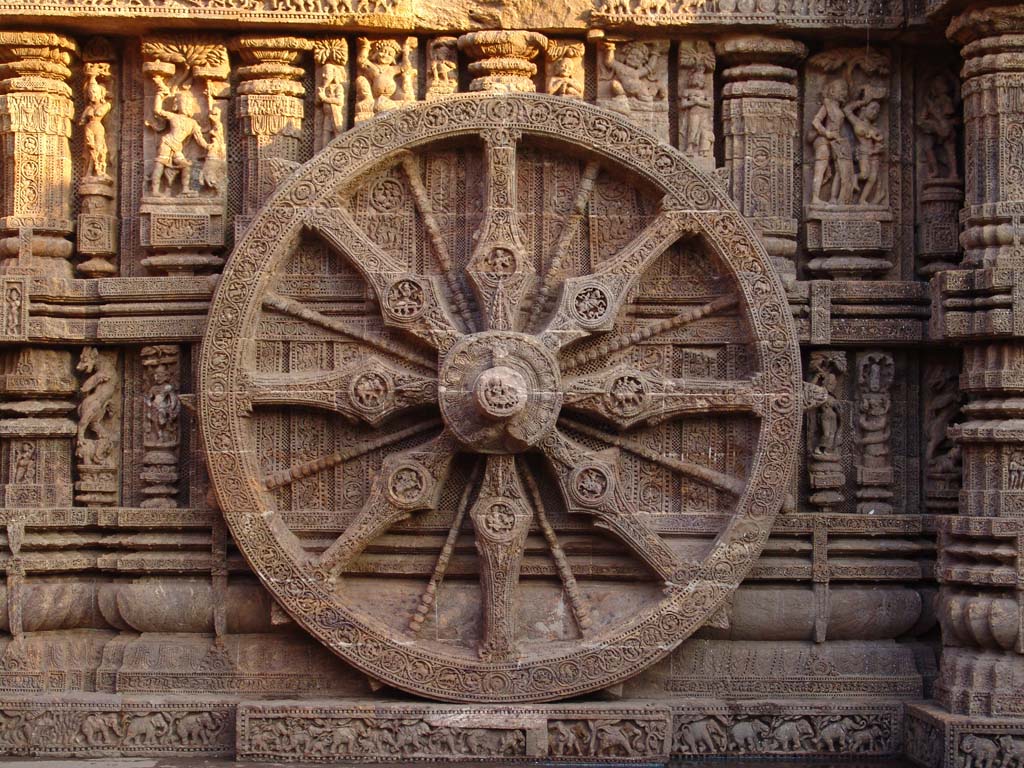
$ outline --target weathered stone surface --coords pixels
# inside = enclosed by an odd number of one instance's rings
[[[1024,13],[1018,5],[925,1],[433,0],[0,0],[9,28],[0,30],[0,664],[0,754],[68,756],[220,756],[259,760],[661,762],[673,759],[908,755],[925,766],[1008,768],[1024,761],[1024,408],[1021,236],[1024,193]]]

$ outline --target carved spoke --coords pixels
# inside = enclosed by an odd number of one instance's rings
[[[486,163],[486,194],[484,219],[479,228],[467,272],[481,308],[485,327],[492,330],[516,330],[519,310],[534,278],[534,270],[527,253],[526,241],[521,230],[516,205],[516,145],[519,133],[504,129],[495,129],[484,134]]]
[[[515,598],[526,539],[533,516],[519,479],[514,455],[488,455],[486,468],[478,497],[470,512],[474,528],[476,547],[480,560],[480,577],[483,606],[483,633],[478,646],[478,655],[486,661],[506,661],[516,658],[515,626],[516,612]]]
[[[553,349],[565,346],[594,332],[611,330],[629,292],[646,269],[685,233],[696,231],[693,218],[684,212],[663,210],[640,233],[617,254],[608,259],[605,266],[589,275],[568,278],[564,283],[560,302],[553,316],[540,335],[544,344]]]
[[[683,560],[668,545],[628,504],[622,495],[618,473],[618,452],[614,449],[594,452],[556,429],[542,445],[542,450],[554,469],[567,508],[570,512],[588,514],[594,518],[594,524],[613,533],[621,540],[662,578],[669,589],[679,589],[687,584],[697,570],[695,564]]]
[[[432,360],[357,327],[352,323],[328,316],[311,308],[299,301],[269,290],[263,297],[263,306],[305,321],[364,343],[419,367],[436,370],[436,362]]]
[[[547,517],[542,498],[534,476],[528,471],[523,474],[537,521],[547,543],[566,593],[569,597],[574,617],[581,632],[585,634],[592,626],[591,608],[586,598],[580,590],[567,557],[559,542],[555,531]]]
[[[264,488],[271,490],[290,484],[366,454],[372,451],[382,449],[425,432],[435,429],[441,425],[440,420],[430,420],[362,442],[348,448],[307,461],[302,462],[291,467],[274,473],[263,479]]]
[[[470,478],[465,487],[461,496],[458,508],[434,567],[431,577],[421,596],[416,610],[410,620],[408,628],[411,633],[415,634],[419,631],[436,599],[437,594],[445,575],[459,537],[467,510],[469,506],[470,498],[479,477],[479,463],[477,463]]]
[[[316,408],[336,413],[353,422],[363,422],[376,427],[392,416],[416,407],[437,403],[436,379],[423,377],[408,370],[391,365],[375,356],[360,356],[340,370],[285,374],[250,373],[247,396],[252,404],[283,406],[292,405]]]
[[[449,251],[435,216],[430,198],[422,179],[415,157],[410,152],[404,152],[401,158],[401,164],[409,183],[417,209],[422,218],[435,254],[441,268],[451,300],[466,329],[473,329],[472,313],[455,271]]]
[[[322,553],[317,564],[321,571],[330,578],[336,576],[376,538],[388,530],[396,523],[410,516],[413,512],[436,508],[449,471],[454,451],[453,441],[447,431],[422,446],[391,455],[383,463],[371,487],[367,501],[343,534]]]
[[[564,408],[596,415],[622,429],[627,429],[640,423],[655,424],[677,416],[720,413],[744,413],[761,415],[766,395],[759,387],[759,379],[734,381],[688,378],[666,378],[655,372],[645,371],[626,365],[619,365],[609,370],[565,380]]]
[[[434,347],[442,354],[462,335],[442,298],[443,293],[434,276],[419,275],[405,270],[397,259],[381,249],[354,220],[349,212],[343,208],[310,210],[306,225],[351,262],[360,272],[375,292],[385,324],[405,331]]]
[[[696,307],[689,307],[674,316],[650,323],[635,331],[610,338],[591,348],[561,359],[561,367],[563,371],[569,371],[595,361],[604,359],[608,356],[634,345],[639,344],[661,334],[666,333],[703,318],[733,307],[738,303],[736,296],[730,294]]]
[[[554,295],[554,290],[557,282],[562,275],[563,262],[574,237],[578,232],[600,171],[600,164],[595,160],[590,160],[584,169],[573,205],[565,221],[536,294],[528,295],[529,317],[524,326],[527,330],[531,330],[539,318],[545,314]]]
[[[559,421],[570,429],[603,441],[618,448],[623,449],[673,471],[686,475],[707,485],[737,496],[743,493],[745,487],[743,482],[731,476],[691,462],[666,456],[629,439],[611,435],[582,423],[564,417]]]

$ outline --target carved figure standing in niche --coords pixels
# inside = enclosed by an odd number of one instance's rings
[[[317,96],[321,109],[321,146],[327,146],[334,138],[345,130],[345,99],[344,70],[341,65],[329,62],[322,65],[320,73],[321,77],[321,83],[317,90]]]
[[[159,355],[146,362],[150,364],[150,386],[144,395],[146,431],[152,444],[177,444],[177,420],[180,410],[180,401],[176,386],[172,380],[172,371],[168,364]]]
[[[199,176],[199,181],[201,185],[219,192],[225,189],[227,180],[227,151],[220,107],[215,106],[210,109],[210,116],[211,127],[207,151]]]
[[[827,398],[817,410],[817,425],[816,438],[812,451],[812,456],[818,459],[833,461],[838,461],[838,444],[841,433],[841,410],[838,397],[840,393],[840,378],[846,371],[846,359],[843,353],[822,352],[812,355],[809,366],[811,370],[810,382],[824,388]]]
[[[78,408],[79,419],[77,441],[77,455],[84,465],[95,466],[105,465],[116,443],[116,433],[117,425],[112,423],[114,413],[114,398],[118,388],[118,377],[116,367],[112,359],[99,353],[95,347],[84,347],[76,370],[90,374],[80,386],[84,396]]]
[[[189,140],[195,141],[203,150],[209,150],[209,145],[196,118],[198,107],[192,94],[187,91],[172,92],[167,86],[162,77],[154,76],[156,87],[153,110],[154,115],[166,121],[167,126],[160,130],[160,138],[151,178],[151,191],[154,196],[164,195],[164,181],[168,190],[180,174],[183,195],[194,195],[188,176],[192,163],[184,154],[184,147]],[[172,105],[170,109],[164,108],[165,100],[172,96]]]
[[[660,65],[659,54],[643,42],[634,41],[623,44],[617,55],[616,46],[613,42],[604,42],[601,63],[611,74],[610,88],[613,98],[609,106],[615,110],[629,114],[632,110],[629,100],[634,99],[640,102],[649,103],[666,98],[665,87],[658,76]]]
[[[26,441],[20,444],[17,449],[14,461],[13,483],[23,483],[28,482],[30,477],[34,475],[36,449],[34,444]]]
[[[950,180],[958,178],[958,170],[956,152],[956,130],[959,123],[959,117],[953,94],[953,87],[948,77],[941,73],[936,75],[929,81],[926,92],[917,116],[917,124],[923,138],[921,143],[924,150],[928,177],[935,180]]]
[[[713,104],[706,91],[707,72],[699,67],[691,70],[687,88],[683,91],[679,106],[682,117],[685,121],[685,143],[684,152],[695,157],[709,157],[714,151],[714,132],[712,122],[712,114]]]
[[[93,64],[91,68],[87,68],[87,77],[85,88],[86,105],[79,118],[79,125],[84,126],[84,141],[88,159],[88,173],[98,178],[108,178],[108,151],[105,128],[103,121],[112,108],[107,89],[98,79],[99,73]]]
[[[443,37],[432,40],[429,47],[429,77],[428,92],[429,96],[434,98],[454,93],[457,89],[458,72],[456,37]]]
[[[841,77],[827,83],[821,93],[821,106],[811,123],[814,129],[812,144],[814,151],[814,179],[812,187],[813,202],[826,204],[835,202],[844,205],[851,204],[858,187],[853,165],[853,151],[843,131],[847,119],[842,107],[849,94],[849,87]],[[828,194],[824,195],[824,185],[827,178],[831,178],[831,188]]]
[[[21,333],[21,314],[22,300],[21,289],[16,285],[12,285],[7,289],[6,302],[6,310],[5,327],[7,335],[16,335]]]
[[[811,139],[814,155],[814,166],[812,188],[812,197],[815,202],[825,204],[833,202],[845,205],[852,203],[858,187],[855,174],[852,149],[848,140],[843,134],[846,117],[843,106],[849,95],[849,86],[843,78],[837,77],[827,83],[822,92],[822,104],[812,120],[813,132]],[[831,178],[831,191],[826,195],[824,191],[825,183]]]
[[[869,86],[864,86],[861,98],[844,106],[843,111],[849,121],[858,142],[857,158],[860,187],[859,203],[864,204],[884,205],[886,201],[886,187],[881,178],[882,161],[885,150],[885,138],[883,132],[876,127],[875,123],[881,112],[880,98],[884,97],[884,92],[880,92]]]
[[[400,105],[404,99],[399,96],[400,78],[411,64],[403,59],[402,64],[398,62],[402,49],[398,42],[390,39],[370,41],[362,37],[359,41],[359,52],[357,60],[358,74],[355,81],[356,104],[355,109],[357,121],[367,119],[378,113],[395,108]]]

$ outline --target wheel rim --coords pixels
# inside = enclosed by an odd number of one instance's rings
[[[800,369],[788,305],[761,246],[723,193],[671,149],[614,114],[585,104],[540,95],[462,96],[388,112],[340,137],[286,181],[255,219],[229,261],[212,304],[201,364],[201,423],[213,483],[234,538],[259,578],[300,625],[344,659],[376,679],[417,694],[452,701],[542,701],[576,695],[627,679],[662,657],[703,624],[739,583],[763,547],[794,466],[800,426]],[[420,631],[437,592],[422,591],[404,629],[354,603],[349,573],[369,545],[399,522],[439,507],[457,457],[473,478],[451,521],[473,535],[481,593],[479,634],[470,644],[428,640]],[[579,158],[580,179],[561,223],[579,228],[592,223],[587,200],[603,177],[626,178],[659,204],[649,221],[603,262],[577,275],[566,264],[564,238],[539,246],[523,232],[516,156],[523,146]],[[663,592],[630,612],[595,616],[560,544],[540,484],[561,492],[561,512],[608,532],[653,574]],[[672,548],[660,530],[689,522],[683,512],[655,531],[642,508],[625,496],[625,455],[656,465],[730,500],[724,525],[696,557]],[[361,508],[327,549],[313,550],[290,530],[272,492],[356,459],[359,450],[383,456]],[[673,376],[630,361],[619,354],[663,326],[677,328],[724,316],[732,317],[752,360],[743,378],[719,381]],[[278,273],[303,237],[317,237],[359,270],[378,306],[386,333],[366,332],[281,291]],[[481,142],[484,209],[461,264],[437,222],[418,157],[458,139]],[[757,425],[743,477],[656,452],[633,439],[633,431],[702,414],[731,414]],[[254,450],[254,410],[299,407],[370,431],[359,444],[267,473]],[[681,243],[715,264],[729,288],[656,321],[619,327],[644,273]],[[581,637],[547,642],[521,636],[516,613],[524,546],[531,531],[545,538]],[[348,365],[288,376],[256,371],[260,319],[270,314],[341,335],[363,349]],[[432,271],[412,271],[402,249],[368,235],[359,219],[359,192],[392,205],[398,191],[381,180],[398,178],[433,258]]]

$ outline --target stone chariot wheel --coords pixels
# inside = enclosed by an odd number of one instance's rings
[[[721,190],[676,152],[614,114],[573,100],[536,95],[468,96],[390,111],[341,136],[287,180],[259,213],[229,260],[212,306],[201,364],[201,425],[214,487],[235,540],[258,576],[295,621],[342,658],[375,679],[415,694],[452,701],[527,702],[569,697],[618,683],[663,657],[716,613],[759,555],[786,493],[800,432],[800,366],[788,305],[762,247]]]

